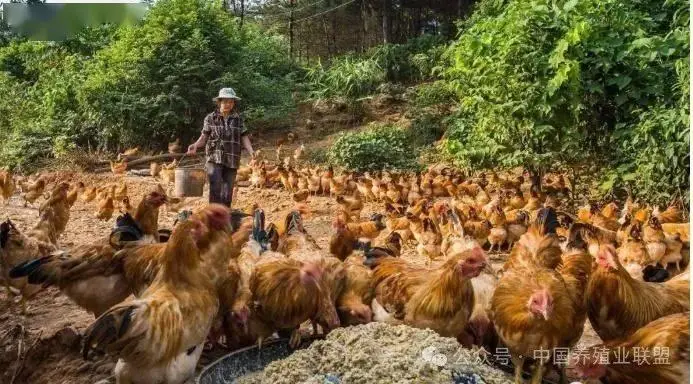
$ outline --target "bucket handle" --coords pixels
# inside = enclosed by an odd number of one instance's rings
[[[199,164],[193,164],[186,166],[179,165],[175,168],[194,168]],[[178,161],[179,164],[188,156],[187,151]],[[195,156],[201,156],[196,154]]]

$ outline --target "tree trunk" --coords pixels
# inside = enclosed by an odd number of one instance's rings
[[[294,11],[293,13],[294,5],[294,1],[296,0],[290,0],[290,5],[289,26],[289,36],[290,44],[289,57],[293,59],[294,41]]]
[[[382,20],[383,32],[383,43],[386,44],[390,43],[392,38],[391,34],[392,30],[392,0],[383,0]]]
[[[368,26],[367,24],[368,20],[368,16],[366,8],[366,0],[362,0],[361,3],[361,9],[362,29],[363,37],[361,45],[361,52],[365,52],[366,48],[368,45]]]
[[[328,57],[331,59],[333,54],[330,43],[329,33],[326,20],[324,19],[323,18],[322,22],[325,39],[325,45],[327,52]]]
[[[338,52],[337,47],[336,39],[337,29],[337,11],[332,11],[331,14],[331,29],[332,34],[331,36],[332,52]],[[334,1],[332,0],[330,2],[331,5],[334,5]]]
[[[243,26],[244,18],[244,8],[245,0],[240,0],[240,24],[241,28]]]

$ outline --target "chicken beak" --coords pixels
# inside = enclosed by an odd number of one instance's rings
[[[548,309],[546,308],[541,311],[541,312],[544,319],[544,320],[548,321],[549,314],[548,313]]]

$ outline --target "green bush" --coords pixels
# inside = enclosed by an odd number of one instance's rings
[[[242,99],[242,107],[246,105],[256,108],[264,106],[285,105],[291,98],[286,76],[291,67],[276,60],[287,61],[278,52],[282,48],[280,42],[262,36],[256,28],[249,25],[240,30],[230,15],[220,9],[213,3],[200,0],[162,0],[151,9],[140,27],[126,29],[120,39],[97,53],[86,69],[87,76],[79,99],[98,120],[90,122],[98,128],[101,143],[111,147],[115,142],[127,146],[149,141],[164,143],[177,136],[187,140],[198,134],[202,119],[213,107],[211,98],[221,86],[233,86]]]
[[[164,149],[167,142],[179,137],[188,142],[200,132],[203,117],[214,108],[212,97],[223,86],[234,87],[243,100],[240,104],[251,129],[255,123],[287,117],[295,108],[292,95],[297,79],[305,75],[286,55],[285,39],[260,31],[256,25],[245,23],[243,27],[216,2],[204,0],[160,0],[150,9],[141,23],[134,26],[87,28],[75,37],[60,43],[31,42],[15,38],[0,48],[0,91],[4,97],[0,99],[0,133],[6,140],[0,141],[0,162],[11,167],[34,165],[37,158],[61,156],[78,148],[90,147],[110,151],[132,146],[155,150]]]
[[[350,170],[363,171],[383,169],[404,170],[416,168],[418,151],[412,144],[411,137],[409,133],[399,127],[390,125],[381,125],[372,127],[364,131],[347,133],[340,136],[334,143],[329,151],[329,160],[336,165]]]
[[[311,90],[310,97],[318,99],[339,96],[354,98],[371,93],[385,80],[385,72],[373,58],[361,59],[351,55],[347,55],[336,59],[331,63],[330,67],[326,69],[320,64],[313,68],[309,69],[307,76],[308,81],[311,85]]]
[[[444,40],[440,36],[424,35],[402,44],[387,44],[375,47],[362,55],[346,55],[336,58],[327,66],[319,64],[308,71],[307,81],[311,88],[310,97],[315,98],[323,98],[339,96],[357,98],[375,93],[382,82],[405,83],[432,78],[435,65],[442,59],[445,48]]]
[[[558,1],[536,0],[516,2],[482,0],[477,6],[477,12],[464,24],[459,38],[446,53],[444,75],[456,92],[460,108],[450,125],[443,151],[463,167],[510,167],[521,166],[540,172],[563,165],[593,162],[622,173],[621,179],[610,177],[606,180],[614,186],[624,181],[631,184],[635,194],[663,198],[688,187],[689,166],[687,162],[689,92],[679,74],[688,73],[689,33],[688,1],[681,0],[628,2],[613,0]]]
[[[311,146],[306,148],[305,157],[308,163],[315,165],[326,165],[330,163],[330,159],[328,149],[320,147],[315,147]]]
[[[447,127],[442,116],[424,112],[424,113],[419,114],[412,120],[410,128],[410,134],[411,142],[417,147],[428,146],[439,140],[445,132]]]
[[[425,83],[415,87],[411,100],[414,105],[418,107],[426,107],[438,105],[446,105],[453,104],[456,96],[454,90],[444,81],[439,80],[431,83]]]

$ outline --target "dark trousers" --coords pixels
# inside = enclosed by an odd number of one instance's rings
[[[217,203],[229,207],[231,206],[233,191],[233,187],[237,170],[233,168],[229,168],[219,164],[208,162],[206,164],[206,168],[210,186],[209,199],[209,203]]]

